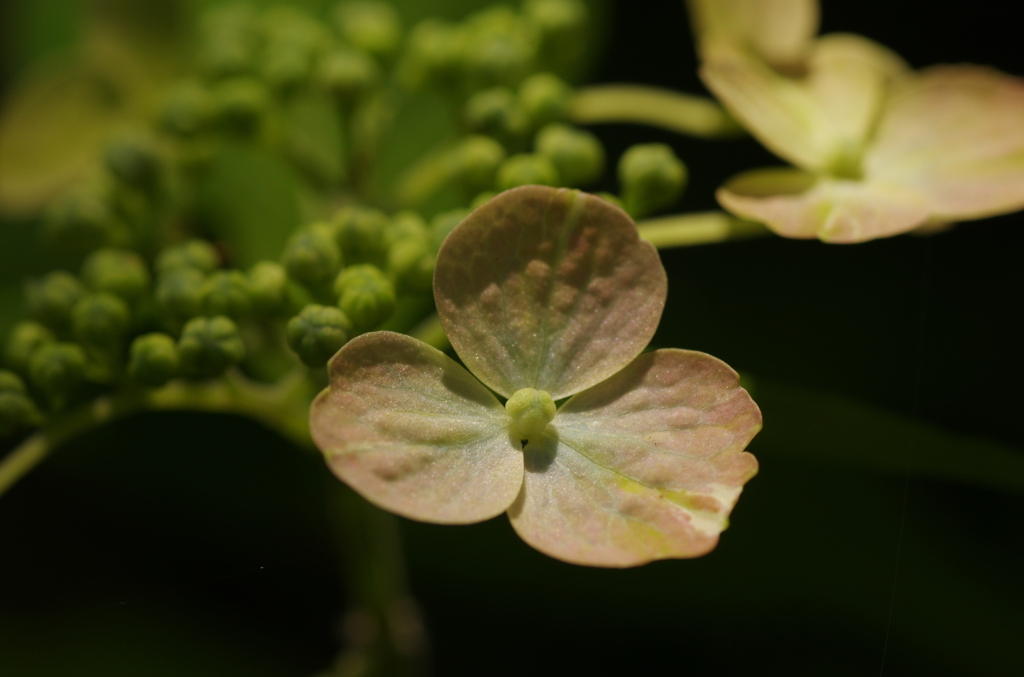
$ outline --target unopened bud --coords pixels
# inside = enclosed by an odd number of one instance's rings
[[[128,375],[135,382],[148,387],[156,388],[164,385],[178,374],[180,366],[180,359],[177,345],[171,336],[161,333],[151,333],[137,337],[131,344],[128,367]]]
[[[148,290],[150,282],[150,275],[142,258],[133,251],[120,249],[103,249],[93,252],[83,263],[82,278],[86,285],[95,291],[105,291],[119,296],[130,304],[140,300]]]
[[[4,361],[7,366],[23,376],[28,375],[30,361],[34,353],[41,347],[56,341],[54,334],[46,327],[36,322],[24,321],[15,325],[8,337],[5,347],[4,356]]]
[[[394,286],[388,277],[376,267],[368,264],[347,267],[338,276],[334,284],[334,291],[338,299],[338,306],[352,322],[356,330],[364,331],[374,328],[390,318],[395,309],[396,297]]]
[[[248,315],[251,311],[251,302],[248,281],[246,275],[236,269],[227,271],[216,271],[204,281],[201,291],[201,305],[203,314],[210,316],[222,315],[237,319]]]
[[[605,155],[603,147],[597,137],[587,131],[573,128],[559,123],[553,123],[542,128],[536,138],[535,144],[537,153],[549,159],[557,170],[562,184],[566,186],[575,187],[586,185],[599,179],[605,168]]]
[[[236,324],[230,318],[223,316],[194,318],[185,325],[178,343],[178,348],[182,374],[192,378],[210,378],[218,376],[228,367],[241,362],[247,353]]]
[[[62,408],[84,380],[86,364],[86,357],[82,347],[73,343],[47,343],[34,352],[29,364],[29,372],[32,383],[40,392],[47,396],[54,408]]]
[[[352,330],[351,322],[341,310],[332,306],[309,305],[288,322],[286,332],[289,345],[305,364],[312,368],[323,367],[330,358],[349,340]]]
[[[687,180],[687,169],[666,144],[635,144],[625,152],[619,161],[618,170],[619,181],[622,187],[622,196],[628,213],[635,218],[641,218],[671,205],[681,196]]]
[[[553,163],[546,157],[541,155],[524,153],[515,155],[505,160],[499,168],[497,173],[496,186],[499,191],[508,190],[515,187],[526,185],[535,185],[558,186],[560,177],[557,170]]]
[[[76,277],[64,271],[53,271],[40,280],[30,281],[26,288],[26,308],[30,317],[58,331],[66,330],[69,325],[72,309],[85,293],[85,288]]]
[[[195,269],[204,274],[212,273],[219,266],[220,258],[216,248],[206,240],[193,239],[182,243],[170,246],[161,251],[156,260],[155,268],[159,276],[167,275],[174,270],[185,268]]]
[[[290,277],[314,290],[331,283],[342,263],[341,253],[330,230],[322,224],[302,230],[291,237],[286,245],[281,261]]]

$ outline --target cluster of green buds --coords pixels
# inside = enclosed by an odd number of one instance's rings
[[[572,124],[573,87],[567,81],[585,49],[588,14],[582,0],[528,0],[519,7],[493,6],[453,23],[429,18],[407,28],[391,5],[370,0],[347,0],[321,20],[286,5],[260,10],[238,3],[205,11],[199,27],[199,71],[165,90],[154,118],[113,136],[94,170],[54,204],[40,227],[61,268],[26,283],[25,317],[4,339],[0,356],[0,435],[37,425],[48,416],[102,393],[124,388],[160,388],[176,379],[213,380],[235,366],[271,381],[290,363],[321,371],[329,358],[354,336],[383,327],[407,331],[432,310],[431,284],[438,248],[450,232],[474,209],[499,192],[527,184],[594,188],[606,180],[607,153],[595,133]],[[238,269],[230,240],[221,242],[213,216],[203,213],[200,185],[219,152],[233,144],[252,144],[280,155],[319,195],[306,210],[307,223],[289,236],[278,258]],[[403,174],[389,196],[365,189],[377,147],[399,108],[428,89],[446,104],[459,135]],[[687,169],[667,146],[650,144],[631,147],[618,162],[619,195],[601,194],[638,217],[672,206],[683,191]],[[327,152],[333,165],[300,137],[310,115],[328,120],[345,142]]]

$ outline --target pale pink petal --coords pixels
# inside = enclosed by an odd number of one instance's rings
[[[977,218],[1013,211],[1024,207],[1024,80],[982,66],[956,65],[930,68],[918,76],[906,79],[888,102],[870,151],[865,160],[865,171],[868,176],[886,181],[904,183],[927,196],[932,215],[941,219]]]
[[[508,437],[507,415],[498,400],[462,367],[438,350],[408,336],[390,332],[374,332],[352,339],[329,362],[330,386],[311,405],[310,432],[334,473],[368,500],[385,509],[413,519],[439,523],[470,523],[485,520],[503,512],[517,496],[523,477],[523,455]]]
[[[745,482],[757,472],[757,460],[743,449],[761,428],[761,414],[739,382],[737,374],[720,360],[699,352],[668,349],[644,354],[612,378],[573,397],[559,410],[544,439],[531,440],[525,449],[526,473],[522,491],[509,511],[513,527],[526,542],[545,553],[568,562],[601,566],[633,566],[657,559],[700,556],[714,548]]]
[[[925,223],[929,216],[926,198],[901,185],[888,185],[875,181],[848,181],[814,177],[798,170],[778,168],[749,171],[732,178],[715,195],[724,208],[737,215],[764,223],[779,235],[792,238],[815,238],[834,243],[856,243],[910,231]]]
[[[434,279],[434,294],[439,316],[452,345],[467,367],[489,387],[506,397],[526,386],[546,391],[557,400],[599,382],[628,364],[649,342],[659,322],[667,291],[666,275],[654,246],[640,239],[635,225],[622,210],[595,196],[571,190],[529,185],[502,193],[474,211],[452,231],[438,253]]]

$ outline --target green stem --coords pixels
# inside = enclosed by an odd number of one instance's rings
[[[629,85],[600,85],[581,88],[572,99],[570,106],[570,119],[577,124],[620,123],[638,123],[660,127],[684,134],[705,138],[735,137],[743,134],[742,128],[717,104],[710,99],[652,87]]]
[[[229,372],[223,379],[198,383],[175,381],[161,388],[146,392],[132,388],[104,397],[54,418],[0,460],[0,496],[68,440],[105,424],[141,411],[181,410],[244,414],[250,416],[304,447],[311,446],[307,422],[309,403],[314,395],[312,386],[304,370],[297,370],[272,386],[251,381],[237,372]]]
[[[701,245],[770,235],[771,231],[761,224],[737,218],[720,211],[709,211],[643,220],[638,223],[639,234],[660,249],[675,247]]]

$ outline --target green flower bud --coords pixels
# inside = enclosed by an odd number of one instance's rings
[[[68,399],[81,384],[84,379],[86,366],[86,354],[79,345],[72,343],[47,343],[34,352],[29,363],[29,375],[34,386],[50,399],[53,408],[62,408]]]
[[[75,276],[63,271],[53,271],[40,280],[30,281],[26,288],[26,307],[28,315],[34,319],[58,331],[62,331],[69,326],[72,309],[85,293],[85,288]]]
[[[527,134],[530,120],[513,93],[508,87],[495,87],[474,93],[467,102],[464,115],[466,125],[471,131],[492,136],[506,143],[515,143]]]
[[[461,208],[439,213],[433,218],[430,225],[433,249],[435,253],[453,228],[461,222],[468,215],[470,210]]]
[[[176,268],[161,276],[157,285],[155,293],[156,304],[159,309],[170,321],[173,326],[199,315],[202,311],[202,294],[205,277],[203,273],[194,268]]]
[[[524,80],[519,87],[519,101],[534,128],[540,127],[546,124],[560,121],[566,118],[572,93],[571,87],[555,75],[548,73],[537,73]]]
[[[136,337],[131,346],[128,367],[128,375],[134,381],[142,385],[155,388],[164,385],[178,374],[180,365],[179,350],[174,340],[170,335],[159,333],[151,333]]]
[[[121,225],[111,207],[109,196],[100,185],[87,184],[62,197],[47,214],[42,233],[44,243],[52,250],[68,259],[77,259],[100,247],[108,245],[114,240]]]
[[[338,306],[358,330],[369,330],[379,325],[391,317],[395,309],[396,297],[394,286],[390,280],[381,270],[367,263],[346,268],[338,276],[334,284],[334,291],[338,299]]]
[[[556,406],[551,396],[547,391],[530,388],[524,388],[515,392],[506,402],[506,411],[510,418],[514,433],[524,438],[528,438],[539,435],[545,430],[556,414]]]
[[[341,251],[335,241],[330,230],[321,224],[301,231],[293,235],[286,245],[281,261],[290,277],[314,290],[331,283],[342,263]]]
[[[319,79],[323,87],[341,102],[351,102],[366,93],[381,79],[380,69],[374,59],[364,52],[349,48],[339,48],[330,53],[322,60],[319,70]]]
[[[411,210],[404,210],[393,215],[385,232],[385,243],[389,248],[399,241],[410,238],[428,241],[430,237],[428,227],[422,216]]]
[[[155,262],[155,269],[160,277],[170,274],[174,270],[186,268],[194,269],[204,274],[211,273],[219,267],[220,257],[216,248],[206,240],[194,239],[168,247],[161,251]]]
[[[398,15],[394,8],[387,3],[364,0],[353,0],[341,3],[337,8],[335,16],[341,35],[345,41],[371,54],[384,57],[393,54],[397,48],[401,37],[401,28]]]
[[[496,181],[497,190],[502,191],[525,185],[540,185],[555,186],[559,185],[559,174],[553,163],[546,157],[541,155],[524,153],[515,155],[504,161],[498,170]]]
[[[622,196],[628,213],[635,218],[641,218],[659,210],[670,206],[681,196],[687,180],[687,170],[682,161],[677,158],[670,147],[664,144],[638,144],[628,148],[619,161],[618,170],[619,181],[622,187]]]
[[[162,160],[153,140],[143,133],[126,133],[117,137],[106,146],[104,157],[106,166],[112,175],[128,185],[145,192],[151,192],[158,186],[162,170]]]
[[[518,83],[533,67],[539,46],[538,34],[534,28],[520,17],[510,7],[495,5],[474,14],[466,21],[467,35],[464,56],[464,67],[473,87],[501,84],[512,85]]]
[[[236,325],[230,318],[223,316],[214,317],[198,317],[191,320],[185,325],[178,343],[178,349],[182,374],[192,378],[210,378],[218,376],[229,366],[240,363],[245,358],[246,350]]]
[[[537,153],[549,159],[555,167],[563,185],[577,187],[593,182],[600,178],[605,166],[605,155],[603,147],[597,137],[587,131],[573,128],[559,123],[552,123],[541,129],[536,138],[535,145]]]
[[[143,259],[133,251],[107,248],[95,251],[84,261],[82,269],[82,278],[89,287],[96,291],[106,291],[118,296],[130,303],[138,302],[149,290],[150,276]]]
[[[106,292],[89,294],[77,303],[72,314],[72,322],[74,337],[84,345],[109,351],[115,351],[129,328],[131,318],[129,308],[121,298]]]
[[[312,368],[322,367],[348,340],[352,330],[351,322],[342,311],[334,307],[310,304],[288,322],[286,330],[287,339],[290,347],[306,365]]]
[[[183,138],[191,138],[208,129],[215,116],[216,105],[209,91],[198,82],[182,82],[175,86],[165,95],[160,113],[160,124],[163,129],[172,135]]]
[[[24,321],[15,325],[8,337],[4,354],[4,361],[8,367],[23,375],[28,375],[30,361],[33,355],[40,347],[55,342],[56,338],[48,328],[38,323],[29,321]]]
[[[579,0],[527,0],[522,8],[527,19],[541,35],[541,57],[543,62],[559,67],[570,65],[581,57],[585,51],[587,35],[587,6]]]
[[[253,310],[257,315],[273,317],[295,313],[312,301],[307,291],[288,277],[284,267],[274,262],[265,261],[255,264],[248,272],[249,291]]]
[[[35,404],[27,394],[23,381],[15,374],[8,371],[0,370],[0,437],[8,435],[23,426],[38,423],[40,416]]]
[[[336,241],[342,252],[346,263],[363,262],[381,263],[386,255],[386,234],[391,222],[386,214],[379,210],[361,206],[353,206],[341,209],[332,220]]]
[[[435,258],[425,239],[418,237],[408,237],[395,242],[388,251],[388,273],[394,279],[399,290],[415,293],[423,293],[431,290]]]
[[[247,276],[238,270],[229,271],[218,271],[209,276],[204,282],[201,291],[201,303],[203,314],[210,316],[222,315],[237,319],[248,315],[251,311],[251,303],[249,286]]]
[[[258,135],[269,112],[269,94],[265,85],[255,77],[244,76],[228,79],[219,84],[214,94],[219,121],[223,128],[242,137],[253,137]]]
[[[496,169],[506,156],[505,148],[492,138],[480,135],[465,137],[453,151],[452,156],[454,178],[469,195],[493,187]]]
[[[398,70],[401,81],[415,90],[431,85],[451,84],[456,80],[460,70],[467,32],[461,27],[443,21],[428,19],[417,24],[410,33],[405,52]]]

